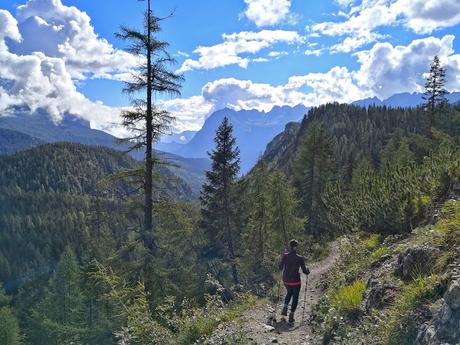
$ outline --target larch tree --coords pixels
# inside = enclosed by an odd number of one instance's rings
[[[205,255],[211,258],[222,258],[230,264],[232,273],[233,283],[238,284],[238,276],[236,260],[236,245],[235,241],[238,234],[237,230],[238,218],[238,203],[235,190],[240,166],[239,150],[236,144],[236,140],[233,136],[233,127],[226,116],[218,128],[214,139],[216,147],[209,155],[212,161],[212,165],[211,170],[206,173],[207,180],[203,187],[200,199],[202,207],[202,227],[208,243],[205,249]]]
[[[176,95],[180,94],[180,89],[183,79],[182,75],[177,74],[169,69],[175,62],[174,58],[167,52],[168,43],[160,40],[157,36],[161,30],[161,23],[162,19],[152,14],[150,0],[147,0],[148,6],[145,16],[143,30],[140,31],[126,27],[122,27],[117,37],[130,43],[127,51],[139,57],[140,63],[136,71],[132,73],[132,80],[126,83],[124,91],[133,97],[131,109],[122,113],[122,125],[133,135],[126,139],[132,143],[131,150],[145,148],[145,165],[143,171],[144,210],[144,230],[142,236],[143,244],[150,250],[154,250],[153,229],[153,175],[154,163],[159,160],[154,159],[153,145],[160,137],[167,132],[174,119],[170,113],[157,107],[153,102],[155,95],[164,94]]]
[[[306,138],[301,147],[299,156],[295,165],[294,177],[298,195],[301,202],[301,208],[307,220],[306,225],[306,232],[318,236],[327,230],[328,224],[324,224],[326,212],[324,204],[322,200],[322,194],[325,189],[327,183],[333,176],[335,168],[333,142],[321,123],[313,122],[310,127]]]
[[[247,204],[248,220],[244,230],[243,239],[246,252],[245,256],[253,267],[260,266],[266,260],[271,248],[271,236],[272,238],[271,227],[272,211],[270,208],[270,183],[269,185],[270,176],[266,164],[260,162],[253,171],[248,190],[248,200]]]
[[[446,96],[447,92],[445,88],[446,79],[445,81],[446,73],[445,68],[442,67],[439,57],[435,56],[431,64],[429,74],[426,81],[425,86],[425,90],[423,98],[425,101],[424,107],[428,114],[428,129],[434,126],[436,121],[435,114],[438,108],[443,105],[447,102]]]
[[[299,202],[295,194],[295,190],[284,173],[277,171],[271,175],[269,187],[270,191],[270,208],[272,211],[271,226],[274,235],[272,241],[272,245],[275,250],[279,250],[288,248],[289,239],[299,237],[306,221],[298,215]]]

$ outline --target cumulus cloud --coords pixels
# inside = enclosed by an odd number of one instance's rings
[[[447,86],[450,91],[458,91],[460,88],[459,77],[460,79],[460,70],[458,66],[460,55],[454,53],[453,44],[455,37],[452,35],[447,35],[440,39],[433,37],[415,40],[406,46],[394,46],[389,43],[377,43],[368,51],[362,52],[358,54],[358,61],[361,65],[360,69],[356,72],[355,76],[360,86],[370,89],[372,93],[381,98],[386,98],[396,93],[405,92],[419,92],[423,90],[425,79],[425,75],[434,56],[437,54],[448,71],[447,78]]]
[[[282,23],[282,22],[292,20],[292,15],[290,15],[291,0],[245,0],[247,7],[244,13],[245,16],[259,27],[266,26],[271,26]]]
[[[449,0],[363,0],[360,5],[354,6],[351,8],[344,21],[318,23],[309,27],[312,33],[338,37],[346,37],[343,41],[331,47],[331,52],[351,52],[367,44],[375,42],[385,37],[377,32],[377,28],[394,25],[402,25],[418,34],[429,34],[436,30],[457,25],[460,21],[460,2]],[[340,3],[348,5],[348,0]]]
[[[200,56],[197,60],[191,59],[186,59],[178,71],[185,72],[197,69],[213,69],[230,65],[237,65],[246,69],[251,60],[242,54],[255,54],[278,43],[284,43],[291,44],[304,42],[304,38],[295,31],[277,30],[264,30],[257,32],[247,31],[222,35],[224,42],[208,47],[198,47],[193,51]]]
[[[123,79],[139,62],[139,58],[122,50],[116,49],[105,39],[98,36],[93,27],[89,16],[75,7],[62,5],[61,0],[31,0],[17,8],[17,16],[19,31],[23,33],[23,42],[11,45],[11,52],[19,54],[30,54],[39,51],[47,56],[62,58],[73,78],[84,79],[88,76],[119,79]]]
[[[7,114],[16,107],[27,107],[32,113],[38,109],[43,109],[47,111],[54,121],[58,122],[65,113],[71,113],[79,116],[89,121],[92,127],[110,131],[114,133],[119,133],[114,125],[118,121],[120,109],[112,108],[104,105],[99,102],[92,102],[77,90],[72,75],[67,68],[65,58],[48,56],[41,52],[33,52],[29,54],[17,54],[10,51],[5,39],[13,40],[19,44],[25,40],[25,36],[21,34],[17,20],[7,10],[0,10],[0,114]]]

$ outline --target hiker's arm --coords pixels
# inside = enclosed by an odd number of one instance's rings
[[[282,256],[280,258],[278,266],[279,270],[283,270],[284,266],[285,255],[283,253]]]
[[[304,258],[302,258],[301,261],[301,268],[304,274],[308,275],[309,273],[310,275],[310,270],[306,267]]]

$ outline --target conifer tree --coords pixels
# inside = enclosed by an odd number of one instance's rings
[[[441,65],[439,57],[435,56],[431,64],[429,74],[425,84],[425,90],[423,98],[425,101],[424,107],[428,114],[428,127],[429,129],[435,125],[436,120],[435,115],[437,108],[443,105],[447,102],[446,96],[447,92],[445,88],[445,80],[446,74],[445,70]]]
[[[138,95],[143,92],[147,93],[144,98],[137,98],[132,101],[132,109],[122,113],[122,125],[134,135],[126,139],[133,143],[131,149],[145,148],[145,166],[143,170],[144,214],[144,231],[142,237],[145,246],[152,250],[154,246],[152,231],[153,231],[153,171],[155,160],[153,156],[153,145],[168,129],[174,118],[167,111],[160,109],[154,105],[153,100],[155,94],[179,94],[180,87],[183,77],[169,70],[169,66],[176,62],[167,51],[169,43],[159,40],[156,36],[161,30],[160,23],[162,19],[153,15],[150,8],[150,0],[147,0],[148,4],[143,30],[139,31],[123,26],[117,36],[123,40],[129,41],[130,45],[127,50],[131,53],[140,57],[143,62],[132,76],[132,80],[126,83],[124,91],[131,95]]]
[[[10,306],[11,298],[5,294],[0,284],[0,344],[11,345],[18,345],[22,344],[22,336],[20,330],[19,323]]]
[[[271,227],[272,219],[272,213],[270,201],[270,183],[269,185],[270,175],[266,165],[262,162],[253,170],[248,193],[248,200],[247,205],[249,216],[243,237],[246,251],[245,256],[251,265],[260,267],[267,258],[271,250],[271,242],[273,235]]]
[[[288,248],[288,243],[291,238],[297,238],[300,234],[305,222],[305,220],[298,215],[299,202],[295,194],[295,190],[284,173],[277,171],[271,175],[269,187],[270,191],[270,207],[272,214],[271,225],[274,235],[272,246],[276,252],[282,249]]]
[[[327,182],[332,179],[335,168],[334,163],[334,150],[332,141],[325,129],[320,123],[315,122],[311,124],[297,160],[294,173],[297,190],[301,202],[301,206],[303,213],[307,219],[306,227],[306,231],[316,236],[320,235],[323,231],[328,230],[328,226],[325,222],[327,218],[324,204],[322,200],[322,194],[325,189]]]
[[[212,161],[212,169],[206,173],[207,180],[203,187],[201,196],[202,212],[202,226],[206,237],[208,241],[208,245],[204,253],[211,258],[221,258],[230,263],[232,272],[233,283],[238,284],[238,275],[236,261],[236,238],[237,234],[238,204],[235,193],[236,182],[240,168],[239,148],[236,145],[236,140],[233,136],[233,128],[226,116],[218,129],[214,139],[216,147],[209,155]]]
[[[42,299],[32,311],[32,315],[39,327],[39,333],[43,338],[40,342],[37,338],[33,343],[46,344],[65,344],[78,343],[87,332],[85,328],[84,315],[84,299],[80,283],[81,273],[75,255],[71,249],[67,247],[64,251],[49,282],[49,286]]]

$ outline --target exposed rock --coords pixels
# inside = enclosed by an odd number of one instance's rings
[[[398,275],[400,275],[403,279],[408,280],[412,278],[417,275],[425,275],[429,274],[432,270],[439,250],[437,249],[421,246],[423,247],[419,247],[411,248],[407,249],[405,253],[401,253],[398,257],[397,266],[396,270]]]
[[[387,284],[383,284],[379,281],[370,279],[367,284],[367,288],[366,292],[364,296],[365,306],[365,310],[369,315],[372,309],[381,309],[389,305],[394,299],[396,295],[400,289],[396,286]]]
[[[456,310],[460,309],[460,282],[458,281],[453,281],[450,285],[446,293],[444,299],[445,297],[446,302],[452,310],[456,311]]]
[[[415,345],[431,345],[454,344],[458,344],[460,341],[460,281],[452,281],[444,296],[441,307],[432,320],[421,327],[416,340]]]
[[[377,259],[371,263],[371,269],[374,269],[380,266],[385,262],[391,259],[392,257],[393,256],[389,254],[385,254]]]

